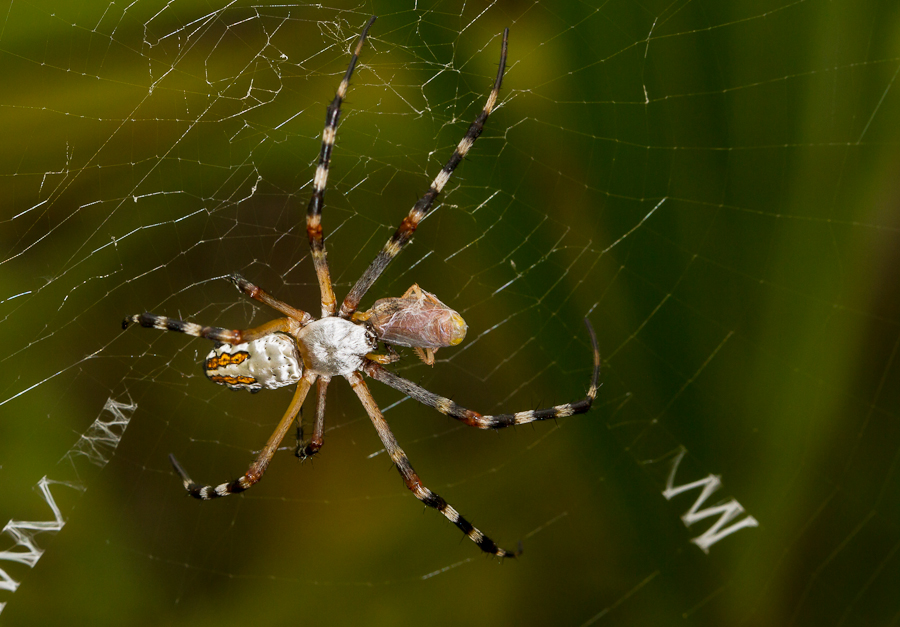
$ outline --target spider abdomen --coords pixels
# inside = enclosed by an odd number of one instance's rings
[[[246,389],[252,391],[258,391],[262,389],[272,389],[295,384],[303,377],[303,367],[295,340],[286,333],[275,333],[249,342],[238,344],[221,344],[211,351],[205,361],[204,371],[209,379],[216,383],[225,385],[231,389]]]
[[[366,355],[376,349],[377,341],[374,334],[364,326],[336,317],[326,317],[305,326],[296,334],[305,365],[312,373],[324,376],[346,375],[361,369]]]

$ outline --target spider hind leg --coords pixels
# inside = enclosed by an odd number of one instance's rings
[[[126,317],[122,322],[123,331],[133,323],[145,328],[154,328],[159,330],[179,332],[192,336],[211,340],[224,344],[238,344],[259,339],[276,332],[284,332],[289,333],[299,328],[299,322],[289,318],[279,318],[250,329],[227,329],[218,327],[206,326],[145,312],[141,314]]]
[[[240,343],[240,331],[216,327],[205,326],[145,312],[141,314],[126,317],[122,322],[122,330],[126,329],[133,323],[145,328],[153,328],[166,331],[172,331],[225,343]]]
[[[266,445],[245,474],[235,480],[220,484],[216,486],[199,484],[193,481],[174,456],[170,454],[169,459],[174,469],[181,479],[185,488],[192,497],[202,500],[209,500],[230,495],[247,490],[261,480],[271,460],[298,413],[317,375],[307,372],[298,384],[290,405]]]

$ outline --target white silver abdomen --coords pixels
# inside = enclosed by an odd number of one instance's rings
[[[262,389],[272,389],[295,384],[302,378],[303,368],[296,341],[289,335],[282,333],[274,333],[253,341],[234,345],[228,344],[221,344],[211,351],[206,359],[204,370],[208,378],[214,382],[225,385],[231,389],[246,389],[252,391],[258,391]]]

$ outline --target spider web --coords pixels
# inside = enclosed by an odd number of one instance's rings
[[[898,504],[900,298],[898,294],[898,8],[894,3],[806,0],[755,2],[370,2],[354,5],[163,2],[9,3],[0,8],[2,183],[0,465],[3,475],[0,611],[8,625],[81,620],[114,624],[330,623],[409,624],[426,616],[442,624],[697,624],[883,625],[900,623],[900,508]],[[464,314],[470,333],[461,347],[442,350],[432,370],[406,351],[397,372],[482,413],[543,407],[583,397],[590,377],[590,349],[582,318],[591,319],[604,357],[600,394],[590,414],[493,433],[471,430],[373,382],[372,391],[423,480],[505,548],[524,542],[522,559],[499,566],[403,488],[358,401],[342,380],[329,389],[325,447],[311,464],[292,458],[290,436],[260,485],[244,495],[204,504],[185,497],[166,460],[171,451],[199,481],[219,482],[242,474],[286,408],[291,392],[234,393],[206,381],[199,365],[210,343],[178,334],[119,328],[121,318],[144,310],[210,325],[246,329],[275,315],[238,294],[222,276],[237,271],[292,305],[318,313],[318,294],[303,223],[325,112],[361,26],[378,15],[344,106],[323,218],[335,291],[343,296],[433,177],[483,105],[496,69],[501,30],[510,26],[509,64],[498,108],[432,214],[362,303],[400,294],[415,281]]]

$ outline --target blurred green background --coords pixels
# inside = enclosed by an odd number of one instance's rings
[[[8,3],[0,9],[0,125],[7,149],[0,154],[0,286],[0,477],[0,521],[53,518],[35,486],[43,475],[88,489],[53,488],[67,523],[61,532],[36,535],[44,555],[33,569],[0,558],[0,567],[21,587],[0,592],[3,624],[343,624],[888,625],[900,621],[900,557],[898,349],[900,344],[899,5],[884,1],[679,2],[370,2],[316,5],[139,2]],[[372,391],[423,480],[504,547],[524,541],[523,557],[500,565],[482,555],[436,512],[424,510],[399,481],[358,401],[342,380],[330,387],[324,448],[317,460],[301,465],[284,445],[261,484],[245,495],[204,504],[185,497],[165,458],[171,451],[198,481],[220,482],[242,473],[286,407],[292,392],[234,393],[206,381],[199,364],[211,346],[201,339],[118,326],[123,316],[144,311],[230,328],[259,325],[273,314],[241,297],[222,276],[237,270],[278,297],[316,314],[318,294],[302,221],[325,115],[356,36],[370,14],[378,14],[345,104],[323,217],[335,290],[343,296],[427,185],[485,102],[496,67],[501,29],[510,27],[509,64],[498,110],[416,238],[373,288],[364,305],[418,283],[464,314],[470,336],[428,369],[407,352],[397,372],[483,413],[547,406],[583,397],[590,374],[590,349],[582,318],[591,319],[604,357],[601,394],[589,415],[493,433],[470,430],[373,382]],[[675,485],[721,475],[723,486],[704,506],[736,500],[761,524],[721,539],[706,555],[690,542],[716,522],[681,523],[700,491],[662,497],[675,455],[684,450]],[[103,469],[67,456],[110,399],[134,405],[127,430]]]

